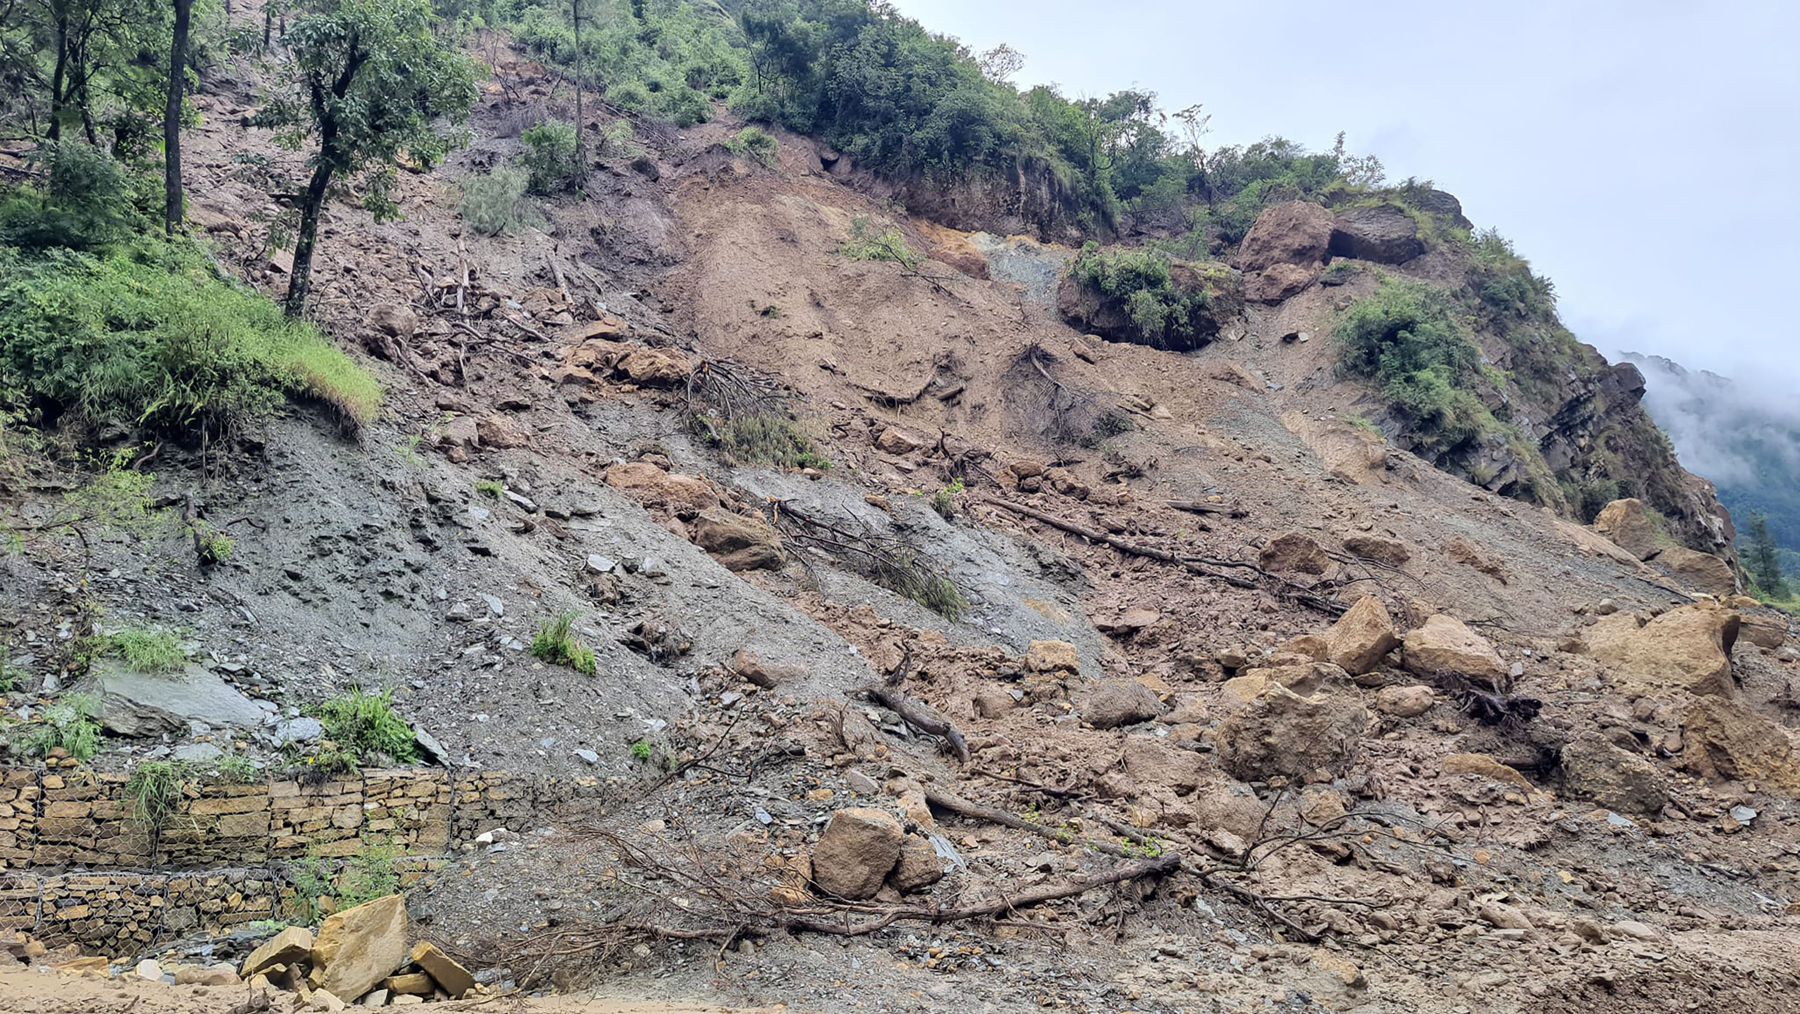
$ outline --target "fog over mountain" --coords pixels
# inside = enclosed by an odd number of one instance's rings
[[[1617,358],[1634,363],[1644,373],[1648,387],[1644,404],[1675,445],[1684,467],[1717,483],[1721,499],[1733,512],[1741,529],[1749,509],[1766,513],[1780,543],[1791,548],[1800,548],[1800,404],[1791,388],[1777,380],[1732,379],[1704,370],[1689,370],[1667,358],[1622,351]]]

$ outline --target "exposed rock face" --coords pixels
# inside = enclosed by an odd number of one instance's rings
[[[1567,791],[1576,796],[1586,798],[1615,811],[1631,814],[1655,814],[1661,810],[1668,800],[1666,783],[1656,766],[1642,756],[1623,750],[1596,734],[1589,733],[1574,740],[1561,749],[1561,760]]]
[[[1391,615],[1381,600],[1373,596],[1364,596],[1326,632],[1330,660],[1353,676],[1360,676],[1378,668],[1389,652],[1400,645]]]
[[[139,737],[158,735],[165,732],[186,732],[192,720],[216,727],[253,729],[262,724],[265,716],[262,710],[216,675],[194,664],[180,672],[166,675],[132,672],[111,659],[96,660],[83,689],[99,697],[98,719],[105,730],[120,736]]]
[[[696,544],[718,557],[722,565],[735,572],[763,569],[778,570],[784,565],[780,535],[760,517],[750,518],[715,508],[702,511],[694,523],[693,531]]]
[[[1331,562],[1324,549],[1310,536],[1297,532],[1291,532],[1282,535],[1269,542],[1261,551],[1260,560],[1263,567],[1276,571],[1317,575],[1324,574]]]
[[[1403,209],[1393,205],[1378,206],[1347,209],[1337,214],[1329,242],[1329,253],[1335,257],[1346,257],[1386,264],[1401,264],[1423,254],[1426,248],[1418,233],[1417,222]]]
[[[1156,717],[1162,712],[1162,706],[1155,693],[1135,680],[1122,679],[1104,681],[1085,693],[1076,705],[1081,718],[1098,729],[1108,729],[1139,723]]]
[[[1192,334],[1172,341],[1146,339],[1139,329],[1124,299],[1102,293],[1094,286],[1085,283],[1074,273],[1065,274],[1057,288],[1056,305],[1059,314],[1071,325],[1113,341],[1153,345],[1181,353],[1202,347],[1217,337],[1228,323],[1243,314],[1245,298],[1243,282],[1236,274],[1222,268],[1204,273],[1189,264],[1177,262],[1170,266],[1171,286],[1180,295],[1206,294],[1206,305],[1191,322]]]
[[[1704,777],[1735,779],[1773,786],[1789,792],[1800,792],[1800,763],[1785,732],[1742,705],[1713,697],[1697,700],[1682,719],[1683,765]]]
[[[1656,565],[1676,580],[1690,589],[1723,598],[1734,594],[1738,589],[1737,577],[1731,566],[1719,557],[1674,545],[1656,556]]]
[[[1341,776],[1357,753],[1369,716],[1365,709],[1353,700],[1326,692],[1303,697],[1277,684],[1269,684],[1245,707],[1226,718],[1219,727],[1215,745],[1220,763],[1226,772],[1244,781],[1259,781],[1278,776],[1306,780],[1321,772],[1332,777]]]
[[[1252,301],[1278,302],[1295,294],[1315,280],[1322,269],[1332,235],[1333,215],[1324,208],[1313,203],[1296,201],[1272,206],[1262,211],[1241,244],[1234,263],[1245,273],[1245,297]]]
[[[873,898],[901,858],[904,831],[898,819],[887,811],[871,808],[846,808],[833,814],[812,854],[814,882],[830,895],[850,900]]]
[[[1593,524],[1595,530],[1608,538],[1621,548],[1642,560],[1655,556],[1659,548],[1655,528],[1648,509],[1639,498],[1627,498],[1610,502],[1600,511]]]
[[[332,915],[324,920],[313,946],[312,957],[317,987],[339,997],[357,998],[369,992],[407,960],[408,921],[404,897],[391,895]]]
[[[1604,617],[1587,633],[1587,653],[1610,668],[1620,682],[1653,690],[1681,689],[1693,694],[1729,697],[1733,694],[1730,657],[1742,621],[1736,612],[1707,602],[1674,608],[1641,627],[1636,617],[1623,612]]]
[[[1459,620],[1444,614],[1437,614],[1428,618],[1424,624],[1406,635],[1403,658],[1406,669],[1424,675],[1445,672],[1458,673],[1497,685],[1506,677],[1505,665],[1490,642],[1472,631]]]

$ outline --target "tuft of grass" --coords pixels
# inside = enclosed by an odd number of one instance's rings
[[[186,765],[178,762],[162,761],[144,761],[135,766],[125,788],[125,799],[132,817],[153,832],[162,829],[179,808],[181,797],[181,782],[190,774]]]
[[[574,613],[564,612],[542,624],[534,636],[530,649],[532,656],[551,664],[567,666],[587,675],[594,675],[598,669],[595,653],[575,639],[572,633]]]
[[[640,761],[648,761],[652,755],[652,746],[648,739],[641,739],[631,744],[630,753],[633,758]]]
[[[240,754],[227,754],[218,759],[215,765],[215,771],[219,781],[228,784],[253,784],[263,779],[263,772],[248,758]]]
[[[406,721],[392,707],[391,692],[369,693],[355,686],[348,694],[329,699],[318,710],[326,737],[336,745],[337,756],[318,755],[312,760],[315,767],[322,757],[336,767],[347,757],[353,769],[376,754],[383,754],[398,763],[412,763],[418,759],[414,733]]]
[[[508,166],[497,166],[485,175],[470,177],[461,182],[459,210],[464,221],[478,233],[491,236],[514,233],[544,224],[536,206],[527,195],[529,177],[526,171]]]
[[[504,483],[491,480],[478,480],[474,486],[477,491],[497,500],[504,494]]]
[[[747,463],[762,463],[791,468],[831,469],[833,463],[818,448],[811,437],[793,420],[781,415],[762,414],[738,418],[715,432],[719,443],[736,461]]]
[[[776,168],[780,142],[759,127],[752,125],[744,128],[724,143],[724,147],[734,155],[751,158],[767,168],[772,169]]]
[[[36,720],[21,727],[15,734],[14,749],[27,756],[43,757],[60,748],[76,760],[85,762],[98,753],[101,739],[101,729],[94,716],[98,709],[98,701],[90,694],[67,694],[56,703],[45,708]]]
[[[106,636],[104,648],[107,653],[115,654],[132,670],[153,674],[164,675],[177,672],[184,668],[187,660],[174,631],[143,628],[122,630]]]
[[[946,520],[952,520],[955,515],[955,497],[964,492],[965,488],[964,482],[958,478],[936,491],[931,498],[930,505],[932,509]]]

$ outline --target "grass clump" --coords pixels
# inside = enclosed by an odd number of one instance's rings
[[[186,765],[179,762],[161,761],[144,761],[135,767],[125,787],[125,797],[131,816],[141,824],[154,831],[160,830],[179,809],[182,795],[181,783],[189,773]]]
[[[290,913],[301,925],[316,925],[329,911],[341,911],[401,892],[401,879],[397,864],[401,854],[400,848],[389,840],[365,843],[340,865],[314,851],[303,861],[288,868],[287,875],[295,890],[295,899]]]
[[[36,720],[21,727],[15,734],[13,749],[26,756],[35,757],[47,756],[60,749],[76,760],[85,762],[99,752],[102,731],[94,717],[98,709],[98,700],[89,694],[68,694],[43,710]]]
[[[476,491],[497,500],[504,494],[504,486],[501,482],[490,480],[478,480],[475,485]]]
[[[506,166],[497,166],[487,174],[468,178],[461,183],[460,213],[464,221],[478,233],[489,236],[514,233],[543,223],[536,208],[527,196],[529,176],[524,170]]]
[[[813,468],[827,471],[833,464],[818,448],[810,436],[793,420],[783,416],[763,414],[743,417],[732,421],[716,432],[719,443],[736,461],[747,463],[763,463],[789,468]]]
[[[551,118],[525,130],[520,136],[527,148],[520,160],[528,176],[527,185],[532,194],[549,195],[573,189],[580,181],[582,169],[578,155],[578,137],[574,125]]]
[[[116,655],[131,670],[153,674],[169,674],[180,671],[186,664],[186,655],[182,650],[178,636],[172,630],[123,629],[105,637],[104,652]]]
[[[934,511],[946,520],[952,520],[955,515],[955,497],[965,491],[965,486],[963,480],[958,478],[936,491],[931,498],[930,505]]]
[[[725,142],[724,147],[734,155],[753,159],[767,168],[772,169],[776,167],[780,141],[754,124],[742,129]]]
[[[854,260],[894,262],[908,268],[916,268],[922,264],[924,259],[910,247],[904,235],[896,226],[889,225],[877,233],[868,216],[858,216],[852,220],[851,237],[838,248],[840,254]]]
[[[226,784],[252,784],[263,779],[263,773],[251,760],[240,754],[226,754],[215,761],[214,770],[219,781]]]
[[[352,768],[378,754],[402,764],[415,762],[418,756],[414,733],[406,721],[393,709],[390,691],[371,693],[355,686],[348,694],[329,699],[319,708],[319,716],[326,738],[335,744],[337,756],[328,751],[314,760],[314,767],[323,761],[331,768],[341,768],[345,758],[350,760]]]
[[[587,675],[594,675],[598,669],[595,653],[575,639],[572,633],[574,613],[564,612],[542,624],[534,636],[529,650],[533,656],[550,664],[567,666]]]
[[[141,238],[99,254],[56,249],[31,258],[19,258],[0,287],[0,387],[12,388],[23,399],[47,407],[47,415],[74,413],[93,422],[119,420],[160,431],[205,428],[218,433],[239,419],[272,413],[289,397],[312,397],[331,405],[345,421],[359,425],[373,420],[381,404],[380,384],[309,324],[288,319],[274,303],[222,277],[199,248],[189,241]]]

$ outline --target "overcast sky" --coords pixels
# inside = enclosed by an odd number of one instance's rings
[[[1016,84],[1056,83],[1068,96],[1101,95],[1132,85],[1158,92],[1165,110],[1200,102],[1212,115],[1210,145],[1243,143],[1279,133],[1319,150],[1345,130],[1351,151],[1379,155],[1393,180],[1417,175],[1457,195],[1477,227],[1496,226],[1557,288],[1566,324],[1609,356],[1622,348],[1661,355],[1752,383],[1779,379],[1780,394],[1800,398],[1800,329],[1791,310],[1800,272],[1800,1],[1530,0],[1458,4],[1405,0],[1200,3],[1189,0],[897,0],[901,11],[979,51],[1006,41],[1028,57]]]

